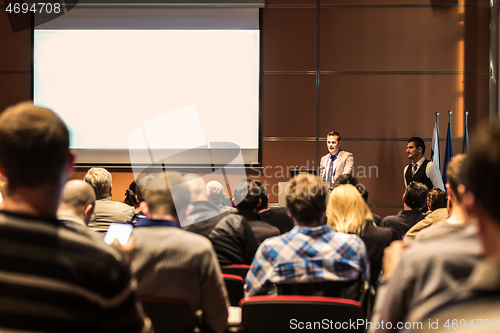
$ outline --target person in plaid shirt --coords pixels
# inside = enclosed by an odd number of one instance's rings
[[[323,223],[326,207],[326,199],[329,191],[323,184],[320,178],[315,176],[303,174],[293,178],[286,186],[287,200],[287,208],[295,220],[296,226],[290,231],[282,235],[270,238],[264,241],[257,251],[246,278],[245,293],[246,297],[268,293],[273,284],[286,283],[305,283],[331,281],[344,281],[355,280],[360,277],[365,280],[369,281],[369,262],[367,258],[365,243],[358,236],[336,232]]]

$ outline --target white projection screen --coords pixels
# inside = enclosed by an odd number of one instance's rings
[[[64,119],[71,131],[71,147],[77,151],[77,165],[144,165],[204,166],[225,164],[240,152],[242,165],[260,165],[260,37],[258,8],[198,8],[163,6],[78,6],[56,19],[37,26],[35,21],[33,52],[33,98],[36,105],[52,109]]]

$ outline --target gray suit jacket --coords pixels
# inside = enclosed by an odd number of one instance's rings
[[[335,171],[332,182],[342,174],[353,174],[354,166],[354,158],[353,154],[345,151],[341,150],[338,155],[336,160],[335,167]],[[330,154],[328,153],[321,158],[320,162],[319,177],[324,181],[324,175],[328,160],[330,158]]]

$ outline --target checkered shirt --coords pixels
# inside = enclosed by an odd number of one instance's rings
[[[305,283],[329,281],[345,281],[358,279],[360,275],[365,280],[369,281],[369,263],[365,245],[359,236],[334,232],[328,225],[315,227],[295,226],[290,232],[265,240],[258,249],[246,278],[245,295],[250,296],[267,294],[273,284],[286,283]]]

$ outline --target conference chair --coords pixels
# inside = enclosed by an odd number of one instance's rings
[[[244,280],[241,276],[229,274],[222,274],[227,290],[230,303],[231,306],[239,306],[240,299],[244,298]]]
[[[145,313],[151,320],[155,333],[193,333],[198,325],[196,318],[188,303],[184,300],[159,297],[140,297]]]
[[[279,296],[255,296],[241,300],[240,305],[242,309],[242,318],[241,325],[247,333],[275,333],[305,331],[313,332],[326,331],[361,333],[365,331],[366,324],[363,309],[360,303],[354,300],[330,297],[285,295]]]
[[[241,278],[245,279],[247,274],[250,267],[249,265],[239,264],[233,264],[231,265],[221,266],[222,273],[227,274],[237,275],[243,277]]]
[[[370,285],[370,283],[360,278],[349,281],[330,281],[307,283],[299,283],[277,284],[276,288],[278,295],[292,295],[315,296],[321,296],[341,298],[354,300],[360,302],[367,316],[371,315],[375,291]]]

